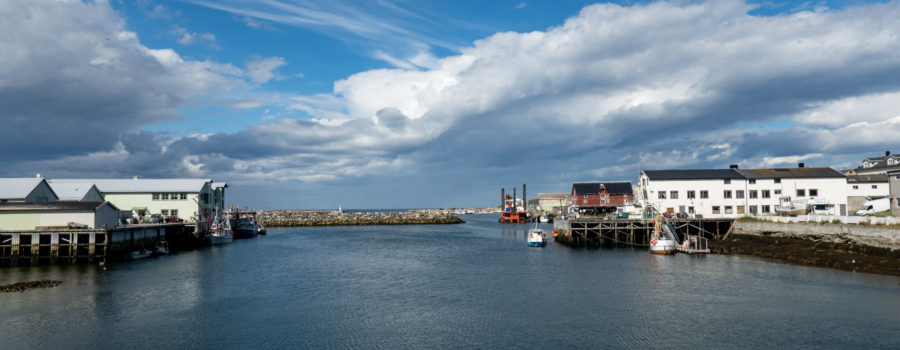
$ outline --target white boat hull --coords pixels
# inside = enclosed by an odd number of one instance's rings
[[[212,245],[232,243],[233,237],[231,233],[224,230],[220,232],[214,232],[210,234],[210,241]]]
[[[655,244],[651,242],[650,251],[654,254],[666,255],[669,254],[674,254],[677,252],[676,245],[674,240],[657,240]]]

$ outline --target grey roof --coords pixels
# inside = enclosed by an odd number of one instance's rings
[[[573,183],[573,189],[576,195],[591,194],[595,194],[599,193],[601,186],[605,187],[608,194],[632,194],[632,186],[630,182],[608,182],[604,183],[600,182],[592,182],[588,183]]]
[[[93,183],[102,193],[134,193],[157,192],[199,192],[205,184],[212,181],[211,179],[54,179],[47,181],[50,183]]]
[[[36,177],[34,178],[0,178],[0,198],[5,199],[18,199],[27,197],[43,179]]]
[[[735,169],[685,169],[683,170],[645,170],[641,171],[651,180],[691,180],[714,179],[744,179],[744,176]]]
[[[0,203],[0,211],[29,211],[52,210],[79,211],[92,211],[105,204],[107,204],[118,211],[118,208],[108,202],[93,202],[71,201],[59,201],[57,202],[25,203]]]
[[[751,179],[787,178],[846,178],[846,175],[832,168],[825,167],[823,168],[781,168],[759,169],[745,169],[739,170],[746,178]]]
[[[85,196],[95,185],[89,182],[77,183],[79,182],[48,182],[50,186],[57,195],[60,200],[70,200],[77,201],[83,199]]]
[[[889,181],[889,176],[886,174],[880,174],[874,175],[848,175],[847,178],[848,183],[883,183]]]

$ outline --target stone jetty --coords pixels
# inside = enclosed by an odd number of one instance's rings
[[[49,288],[57,286],[62,283],[62,281],[46,280],[41,280],[39,281],[20,282],[7,285],[0,286],[0,292],[22,292],[30,289],[39,288]]]
[[[411,210],[403,212],[353,212],[319,211],[277,210],[257,211],[258,219],[267,227],[317,226],[342,226],[365,225],[409,225],[432,224],[456,224],[465,222],[450,212],[438,210]]]

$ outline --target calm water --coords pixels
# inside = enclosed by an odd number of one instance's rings
[[[900,345],[900,278],[789,265],[731,256],[655,256],[639,250],[573,250],[551,244],[544,248],[528,248],[524,239],[528,225],[498,225],[495,216],[467,215],[465,225],[349,227],[270,229],[268,236],[141,261],[97,266],[19,268],[0,269],[0,284],[39,279],[65,280],[60,287],[0,294],[1,348],[41,349],[58,348],[352,348],[371,349],[425,348],[544,349],[567,348],[830,348],[897,349]]]

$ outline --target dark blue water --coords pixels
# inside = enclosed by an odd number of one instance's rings
[[[498,224],[494,215],[468,215],[464,225],[343,227],[269,229],[269,235],[143,261],[94,266],[19,268],[0,269],[0,284],[37,279],[65,280],[60,287],[0,294],[0,348],[19,349],[80,348],[238,348],[242,349],[327,348],[395,349],[414,348],[554,349],[559,348],[766,348],[897,349],[900,344],[900,278],[774,263],[751,258],[730,256],[655,256],[641,250],[574,250],[551,244],[544,248],[528,248],[526,242],[527,225]]]

